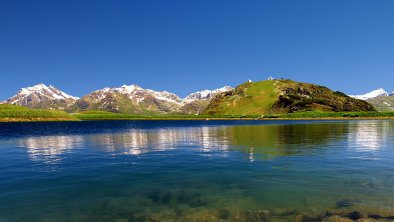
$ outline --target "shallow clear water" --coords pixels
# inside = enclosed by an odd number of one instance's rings
[[[101,121],[50,123],[0,123],[0,221],[250,221],[250,215],[263,210],[277,212],[278,218],[290,211],[317,213],[354,205],[372,208],[394,209],[394,121]]]

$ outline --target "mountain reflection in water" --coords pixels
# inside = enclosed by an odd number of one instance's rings
[[[325,146],[334,140],[347,139],[354,149],[372,151],[380,148],[381,143],[389,132],[390,127],[382,127],[374,122],[356,122],[352,123],[342,122],[322,124],[259,125],[243,126],[211,126],[176,128],[169,128],[154,130],[135,129],[126,132],[104,133],[99,133],[84,135],[67,135],[57,136],[27,137],[20,140],[20,146],[25,147],[32,160],[53,163],[60,161],[62,155],[78,147],[93,147],[108,153],[130,155],[139,155],[150,152],[190,148],[204,153],[223,151],[238,151],[250,154],[249,158],[252,162],[257,159],[269,159],[283,156],[300,155],[304,154],[309,155],[314,152],[323,152]],[[379,124],[391,124],[383,122]]]

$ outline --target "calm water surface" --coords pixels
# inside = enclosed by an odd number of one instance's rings
[[[187,121],[89,121],[62,123],[0,123],[0,221],[233,221],[248,221],[248,215],[262,210],[275,211],[319,212],[354,205],[375,208],[394,209],[394,121]]]

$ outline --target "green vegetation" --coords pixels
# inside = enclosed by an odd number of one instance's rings
[[[324,112],[318,111],[302,112],[298,112],[286,114],[245,115],[210,115],[206,114],[200,115],[187,115],[181,114],[177,115],[173,114],[155,114],[149,115],[127,114],[115,113],[104,111],[87,111],[71,114],[61,111],[31,109],[15,105],[8,105],[2,104],[0,107],[0,121],[3,122],[10,121],[8,122],[33,121],[66,121],[89,120],[204,120],[208,119],[213,120],[229,120],[234,119],[257,120],[284,119],[394,119],[394,112]]]
[[[114,113],[103,111],[84,111],[86,112],[76,113],[72,115],[82,120],[200,120],[209,119],[213,120],[218,119],[251,119],[255,120],[260,119],[260,120],[269,119],[375,119],[394,118],[394,112],[323,112],[319,111],[299,112],[284,114],[277,114],[255,115],[209,115],[205,114],[201,115],[173,115],[169,114],[157,115],[138,115],[128,114]]]
[[[309,112],[299,112],[284,114],[271,114],[263,115],[259,118],[264,119],[337,119],[335,118],[351,119],[364,118],[368,119],[369,118],[373,119],[376,118],[394,118],[394,112],[327,112],[315,111],[311,111]]]
[[[173,120],[204,119],[229,119],[252,118],[256,118],[259,116],[248,117],[240,115],[217,115],[213,116],[211,115],[177,114],[152,114],[148,115],[144,114],[145,115],[137,114],[131,114],[113,113],[105,111],[83,111],[83,112],[71,114],[75,117],[82,120],[134,120],[132,119],[139,120],[170,120],[175,119]]]
[[[352,98],[340,92],[335,92],[325,87],[307,83],[296,82],[291,80],[268,80],[257,82],[248,82],[240,85],[232,91],[221,94],[213,99],[206,109],[204,113],[214,115],[220,114],[223,115],[251,115],[274,114],[279,114],[310,111],[337,112],[360,111],[376,111],[374,107],[368,103],[364,101]]]
[[[75,121],[79,119],[73,117],[67,113],[63,111],[48,110],[36,109],[32,109],[16,105],[0,104],[0,122],[15,121]]]
[[[235,90],[222,94],[214,98],[207,108],[205,112],[207,114],[239,115],[261,114],[269,112],[271,108],[274,104],[279,95],[278,91],[276,89],[276,85],[277,81],[263,81],[259,82],[249,82],[242,84],[235,88]]]

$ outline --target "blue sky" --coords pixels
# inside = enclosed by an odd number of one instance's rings
[[[170,91],[183,96],[196,90],[215,88],[225,85],[235,86],[249,79],[262,80],[270,76],[316,83],[351,94],[362,93],[382,87],[390,92],[394,87],[394,1],[330,0],[290,1],[274,0],[270,1],[192,0],[173,0],[167,1],[155,0],[92,0],[36,1],[2,0],[0,4],[0,99],[5,99],[14,94],[19,88],[39,83],[52,84],[70,94],[80,96],[104,87],[135,83],[145,88]]]

